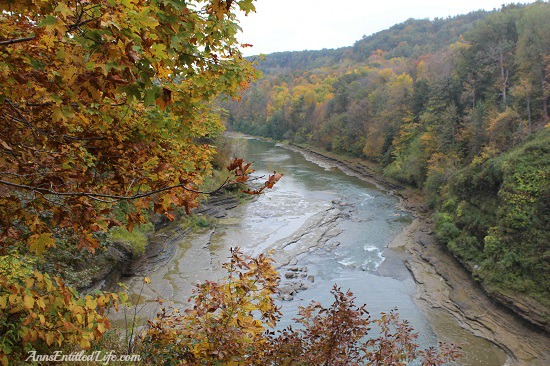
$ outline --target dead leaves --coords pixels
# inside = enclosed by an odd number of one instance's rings
[[[231,183],[244,183],[248,181],[250,177],[249,174],[253,173],[255,169],[251,169],[250,167],[252,163],[247,163],[241,158],[235,158],[231,164],[226,168],[231,171],[235,174],[235,180]],[[267,181],[265,181],[264,185],[258,189],[250,188],[242,191],[247,194],[256,195],[261,194],[263,190],[267,188],[272,189],[275,184],[282,178],[283,174],[275,172],[271,175],[270,175]]]
[[[251,163],[245,163],[243,159],[241,158],[235,158],[234,161],[226,168],[230,171],[233,171],[236,177],[235,181],[238,183],[242,183],[246,182],[249,178],[248,174],[252,173],[255,171],[253,169],[249,169]]]
[[[266,188],[272,189],[273,187],[279,180],[283,175],[283,174],[275,172],[274,173],[274,174],[269,176],[268,180],[267,180],[261,188],[257,189],[253,189],[243,190],[243,192],[248,194],[255,195],[261,194]]]
[[[275,183],[276,183],[282,178],[283,174],[279,173],[278,173],[274,171],[274,174],[269,176],[269,178],[267,182],[265,184],[266,187],[272,189]]]

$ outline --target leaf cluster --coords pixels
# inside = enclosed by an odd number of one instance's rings
[[[83,349],[87,349],[112,326],[107,316],[107,310],[113,307],[118,310],[118,303],[124,300],[124,296],[119,297],[117,294],[100,292],[82,297],[72,288],[66,285],[62,279],[35,271],[30,275],[17,279],[0,276],[0,360],[3,365],[7,365],[9,359],[14,360],[27,357],[25,351],[31,349],[46,352],[51,347],[73,346],[77,345]]]
[[[170,211],[177,206],[189,209],[196,206],[199,187],[211,169],[210,162],[215,150],[205,139],[224,130],[209,102],[221,92],[233,97],[257,75],[250,64],[242,59],[236,35],[240,28],[236,20],[236,11],[254,11],[252,0],[226,1],[125,1],[93,0],[84,2],[62,1],[7,1],[0,5],[0,172],[0,240],[3,248],[26,245],[37,254],[55,245],[55,240],[62,235],[72,235],[78,246],[94,251],[99,244],[93,233],[124,224],[129,229],[144,222],[142,212],[154,205],[154,211],[172,217]],[[133,209],[122,221],[112,218],[112,206],[122,201],[132,201]]]
[[[294,328],[290,326],[282,330],[273,330],[281,315],[273,300],[279,280],[269,257],[250,258],[236,249],[232,251],[231,261],[224,265],[229,275],[221,282],[206,282],[197,286],[194,296],[190,300],[190,308],[184,311],[163,309],[150,324],[143,338],[142,355],[146,361],[171,365],[178,364],[201,365],[380,365],[402,365],[419,358],[425,365],[442,365],[459,357],[459,348],[454,345],[440,345],[439,349],[420,350],[414,341],[417,336],[407,322],[399,319],[395,310],[372,322],[364,305],[358,308],[350,291],[345,293],[335,286],[331,292],[335,298],[333,304],[327,308],[316,302],[300,309]],[[380,328],[379,337],[368,338],[373,323]]]

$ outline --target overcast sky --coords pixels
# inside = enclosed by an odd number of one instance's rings
[[[351,46],[364,35],[369,35],[411,18],[422,19],[458,15],[481,9],[490,10],[501,7],[502,3],[510,3],[510,1],[496,0],[461,0],[457,1],[439,0],[280,0],[256,0],[256,13],[240,17],[243,33],[240,38],[241,43],[254,44],[254,48],[245,48],[243,52],[245,56],[284,51],[313,50]],[[523,1],[529,3],[534,1]]]

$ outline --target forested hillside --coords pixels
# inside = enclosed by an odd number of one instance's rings
[[[520,294],[547,309],[550,296],[549,169],[548,101],[550,94],[550,3],[538,2],[531,5],[510,5],[493,12],[477,12],[446,19],[408,21],[358,41],[353,47],[331,50],[280,53],[267,56],[257,64],[265,76],[244,93],[240,101],[226,102],[228,127],[237,131],[313,145],[327,150],[372,160],[382,165],[386,175],[424,190],[431,206],[437,213],[437,235],[483,284],[486,289],[497,294]],[[548,324],[548,311],[544,310],[536,322]]]

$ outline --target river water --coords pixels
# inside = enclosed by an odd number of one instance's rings
[[[359,178],[346,175],[328,163],[269,142],[245,138],[234,138],[234,154],[254,162],[255,175],[267,175],[275,171],[285,174],[279,183],[255,200],[245,202],[227,213],[226,217],[218,219],[211,226],[185,236],[177,243],[178,247],[172,261],[147,273],[152,282],[144,287],[140,278],[127,279],[126,284],[133,293],[132,298],[140,301],[140,316],[147,317],[157,308],[153,300],[162,297],[184,307],[194,282],[219,278],[224,274],[219,267],[227,259],[230,247],[240,246],[245,253],[258,254],[273,249],[275,261],[282,279],[281,287],[293,287],[302,290],[292,294],[292,301],[278,301],[283,313],[282,326],[287,325],[298,312],[298,308],[314,300],[329,306],[333,299],[330,293],[333,283],[345,290],[350,289],[356,297],[356,304],[365,304],[372,317],[377,318],[380,313],[396,308],[402,318],[407,319],[419,334],[418,343],[423,347],[434,345],[441,340],[462,343],[464,355],[459,365],[504,365],[506,357],[496,346],[461,329],[450,315],[431,311],[428,318],[414,301],[415,284],[399,253],[385,248],[412,220],[411,214],[398,209],[398,200]]]

